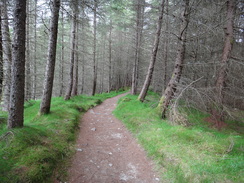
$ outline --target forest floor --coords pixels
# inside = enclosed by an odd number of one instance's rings
[[[83,182],[88,183],[113,183],[117,182],[140,183],[157,183],[161,181],[154,170],[154,164],[147,156],[145,152],[122,123],[122,122],[115,118],[112,112],[115,108],[119,98],[126,94],[123,94],[118,96],[108,99],[98,106],[90,110],[84,114],[81,120],[78,138],[75,146],[76,152],[72,160],[71,166],[68,171],[69,177],[69,183],[79,183]]]

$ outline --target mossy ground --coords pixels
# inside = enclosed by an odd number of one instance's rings
[[[121,99],[117,108],[114,112],[117,117],[124,122],[127,127],[139,141],[148,153],[149,156],[155,160],[159,169],[162,174],[162,179],[165,182],[193,182],[244,182],[244,141],[243,134],[237,131],[227,127],[221,131],[209,127],[209,124],[203,120],[205,119],[208,115],[193,109],[189,109],[185,110],[188,115],[188,119],[191,125],[187,127],[177,125],[173,125],[168,121],[160,119],[156,107],[160,97],[150,91],[145,102],[142,103],[137,100],[137,96],[128,95]]]
[[[60,165],[64,166],[65,160],[72,155],[72,146],[75,139],[81,113],[86,111],[90,108],[99,104],[106,99],[120,94],[116,92],[112,92],[110,93],[99,94],[92,97],[83,95],[74,97],[67,101],[60,97],[53,98],[52,101],[50,114],[39,116],[38,112],[40,105],[40,101],[30,101],[25,104],[24,127],[8,130],[6,126],[6,122],[7,114],[2,112],[0,114],[1,119],[0,126],[0,182],[9,183],[21,182],[25,183],[30,182],[36,183],[45,182],[52,182],[54,171],[56,171],[55,176],[60,176],[65,177],[65,173],[64,169],[56,169]]]

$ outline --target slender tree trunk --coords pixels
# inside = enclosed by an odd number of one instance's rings
[[[141,13],[140,6],[140,0],[137,0],[137,12],[136,29],[136,37],[135,54],[135,58],[133,68],[132,79],[131,94],[134,95],[136,94],[137,84],[136,76],[138,71],[139,54],[139,48],[140,50],[139,45],[140,47],[139,42],[139,32],[140,26],[139,28],[140,22],[140,17],[141,19],[140,14]]]
[[[142,33],[144,21],[144,15],[143,17],[144,12],[144,8],[145,0],[137,0],[137,12],[136,29],[136,37],[135,54],[135,58],[133,68],[132,79],[131,94],[134,95],[137,93],[138,75],[139,60],[141,51],[141,45]]]
[[[93,47],[93,83],[92,92],[92,96],[94,96],[96,92],[97,80],[97,74],[96,59],[96,41],[97,21],[96,22],[97,14],[97,0],[94,0],[94,17],[93,22],[94,32]]]
[[[54,75],[55,66],[56,54],[57,39],[58,27],[59,12],[60,6],[60,0],[53,0],[52,5],[52,15],[50,25],[49,41],[48,54],[46,70],[45,76],[44,87],[42,98],[42,100],[39,113],[42,114],[48,114],[50,111],[51,100],[52,94],[53,85]]]
[[[30,6],[30,2],[31,1],[27,0],[27,6],[26,4],[27,9],[26,26],[26,58],[25,73],[26,77],[25,75],[25,100],[29,100],[31,97],[31,87],[30,64],[31,60],[30,59],[30,17],[29,12],[30,12],[29,8]]]
[[[37,74],[36,62],[37,58],[37,1],[35,1],[34,8],[35,8],[34,19],[35,23],[34,21],[34,55],[33,59],[32,74],[33,75],[32,78],[32,99],[36,100],[36,90]]]
[[[130,65],[130,61],[131,60],[127,59],[126,66],[126,71],[125,69],[126,73],[124,86],[127,87],[131,86],[132,85],[131,78]],[[130,52],[130,48],[128,47],[126,52],[127,54],[128,56]]]
[[[167,33],[166,35],[165,33],[165,37],[164,52],[163,67],[163,88],[162,92],[164,92],[167,86],[167,80],[168,82],[167,73],[168,57],[168,53],[169,39],[169,35],[168,33],[169,29],[169,25],[168,10],[169,3],[168,0],[166,0],[166,15],[167,13],[166,20],[166,25],[165,29]]]
[[[85,77],[85,64],[84,55],[82,55],[82,61],[83,59],[82,66],[82,73],[81,86],[81,94],[85,93],[84,92]]]
[[[82,47],[82,71],[81,86],[81,93],[82,95],[84,91],[85,77],[85,54],[84,56],[85,49],[85,45],[83,42]],[[84,35],[82,32],[82,36],[84,39]],[[83,39],[82,39],[83,41],[85,40]],[[83,30],[82,31],[83,33]]]
[[[13,26],[13,43],[12,48],[13,48],[12,52],[13,56],[12,65],[12,71],[11,88],[10,103],[8,123],[8,128],[22,127],[24,122],[24,100],[25,78],[25,44],[26,38],[25,40],[26,28],[26,0],[16,0],[14,1]]]
[[[216,82],[216,90],[217,98],[216,100],[218,104],[220,107],[223,106],[223,102],[224,90],[226,83],[226,77],[228,70],[228,62],[231,52],[234,40],[233,35],[233,25],[235,9],[235,0],[227,0],[227,20],[225,30],[225,41],[221,59],[221,64],[219,69],[218,76]]]
[[[73,85],[72,89],[71,96],[76,96],[78,92],[78,75],[79,67],[78,60],[79,62],[78,46],[79,39],[78,36],[78,22],[76,22],[77,26],[76,24],[76,33],[75,48],[74,66],[74,72],[73,81]]]
[[[2,15],[1,11],[2,7],[1,9],[1,3],[0,6],[0,96],[2,93],[2,89],[3,85],[2,87],[3,81],[3,54],[2,39],[2,25],[1,27],[2,21]]]
[[[109,35],[109,62],[108,66],[109,70],[108,85],[108,93],[112,92],[111,91],[111,84],[112,72],[111,68],[112,70],[112,20],[110,16],[110,20]]]
[[[173,72],[173,73],[165,91],[161,98],[158,106],[160,110],[162,113],[162,118],[165,118],[166,111],[168,107],[170,102],[174,95],[177,87],[177,85],[179,82],[182,74],[183,66],[185,55],[186,37],[188,24],[189,22],[189,0],[184,0],[185,4],[184,9],[182,13],[182,22],[180,30],[180,34],[178,46],[177,56],[175,62],[175,66]]]
[[[164,9],[164,0],[162,0],[161,5],[161,9],[158,21],[156,34],[155,37],[154,45],[151,57],[150,63],[147,74],[143,87],[138,98],[141,102],[143,102],[146,96],[148,89],[150,85],[154,69],[154,67],[156,59],[158,48],[160,37],[162,24]]]
[[[82,65],[82,70],[81,68],[82,72],[81,85],[81,92],[79,93],[83,94],[84,90],[85,73],[85,15],[84,4],[84,0],[82,3],[82,24],[81,22],[82,26],[81,24],[82,28],[81,33],[82,51],[82,55],[81,57],[82,61],[81,59]]]
[[[64,62],[64,21],[63,10],[61,13],[61,27],[62,25],[61,30],[62,30],[61,33],[61,57],[59,65],[59,85],[60,87],[59,96],[62,96],[63,95],[64,81],[63,77],[64,71],[64,64],[63,66]]]
[[[106,62],[106,55],[105,57],[106,53],[106,41],[107,39],[106,34],[103,33],[102,37],[103,43],[101,50],[101,60],[102,60],[104,61],[104,65],[102,62],[101,67],[103,67],[99,70],[101,70],[100,80],[99,93],[103,93],[104,85],[104,81],[105,77],[104,72],[104,66]]]
[[[67,90],[65,97],[65,100],[69,100],[70,99],[73,86],[74,69],[75,50],[76,34],[76,22],[77,14],[75,10],[73,10],[72,26],[71,33],[71,48],[70,63],[69,80],[69,82]]]
[[[3,48],[3,78],[2,105],[2,109],[3,111],[7,111],[9,110],[10,94],[11,76],[11,64],[12,58],[11,47],[11,43],[9,27],[8,18],[7,7],[6,0],[3,0],[1,3],[2,22],[2,30]]]
[[[104,63],[102,66],[102,71],[101,82],[101,86],[100,93],[103,93],[104,87]]]

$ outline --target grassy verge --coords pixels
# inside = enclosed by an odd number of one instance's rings
[[[105,99],[118,95],[119,93],[114,92],[107,94],[107,93],[95,95],[94,97],[86,96],[77,96],[68,101],[64,101],[62,97],[53,98],[52,100],[51,113],[47,115],[37,116],[40,104],[40,101],[31,101],[25,104],[25,117],[24,128],[9,130],[6,127],[6,121],[7,115],[1,111],[0,116],[0,182],[9,183],[21,182],[25,183],[30,182],[52,182],[51,178],[58,165],[63,163],[65,159],[72,154],[71,146],[76,138],[76,132],[78,128],[79,120],[81,113],[96,105],[101,103]]]
[[[228,128],[222,131],[218,131],[209,127],[207,123],[202,120],[207,115],[195,110],[189,110],[189,121],[193,124],[189,127],[177,126],[172,126],[166,121],[161,120],[154,109],[159,99],[157,95],[151,92],[150,92],[145,103],[142,103],[136,100],[137,96],[128,95],[119,100],[119,104],[114,112],[117,117],[124,122],[127,127],[136,137],[148,153],[156,162],[160,172],[162,173],[162,179],[165,182],[187,182],[185,183],[194,182],[244,182],[244,142],[243,133],[238,132]]]

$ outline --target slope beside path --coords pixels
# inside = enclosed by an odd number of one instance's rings
[[[118,96],[108,99],[98,106],[90,110],[82,116],[80,126],[80,130],[77,142],[76,143],[76,152],[73,158],[71,166],[68,172],[69,174],[69,179],[68,183],[118,183],[122,182],[135,183],[159,183],[160,181],[153,170],[153,163],[147,157],[144,151],[121,122],[113,116],[112,111],[115,109],[118,99],[127,94],[123,94]]]

